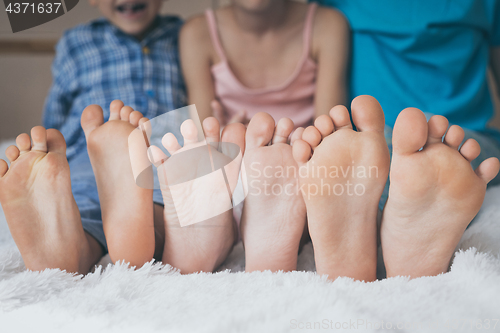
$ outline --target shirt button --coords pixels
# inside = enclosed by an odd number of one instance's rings
[[[152,90],[147,90],[146,93],[149,97],[153,98],[155,96],[155,92]]]
[[[150,49],[146,46],[145,45],[142,49],[143,54],[147,54],[146,55],[150,54]]]

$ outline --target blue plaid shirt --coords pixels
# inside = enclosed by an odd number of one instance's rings
[[[46,128],[55,128],[61,131],[67,142],[67,155],[69,159],[81,151],[86,151],[86,142],[80,123],[81,114],[85,107],[91,104],[98,104],[103,108],[105,119],[109,118],[109,105],[112,100],[119,99],[136,110],[143,112],[146,117],[151,118],[182,107],[186,105],[185,88],[179,62],[178,37],[182,22],[177,16],[157,17],[154,28],[141,42],[121,31],[105,19],[100,19],[76,27],[66,32],[56,47],[56,56],[52,67],[53,83],[46,101],[44,110],[43,123]]]

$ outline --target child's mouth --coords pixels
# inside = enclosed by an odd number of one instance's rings
[[[116,6],[116,10],[120,13],[130,17],[134,17],[139,15],[145,11],[147,7],[147,3],[127,3]]]

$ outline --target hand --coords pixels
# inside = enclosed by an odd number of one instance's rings
[[[229,124],[236,123],[243,123],[245,126],[248,125],[249,121],[247,118],[246,111],[243,110],[232,116],[228,120],[228,114],[223,108],[219,101],[215,100],[211,101],[211,106],[214,117],[219,121],[222,127],[223,127]]]

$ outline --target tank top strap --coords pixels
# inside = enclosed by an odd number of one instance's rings
[[[212,42],[216,52],[221,59],[223,61],[227,61],[227,58],[224,51],[221,43],[217,26],[217,23],[214,11],[211,8],[207,9],[205,13]]]
[[[304,53],[303,55],[305,59],[308,55],[309,55],[311,46],[313,29],[314,21],[314,19],[317,7],[317,3],[314,2],[309,5],[308,11],[304,27],[304,33],[303,37],[304,45]]]

